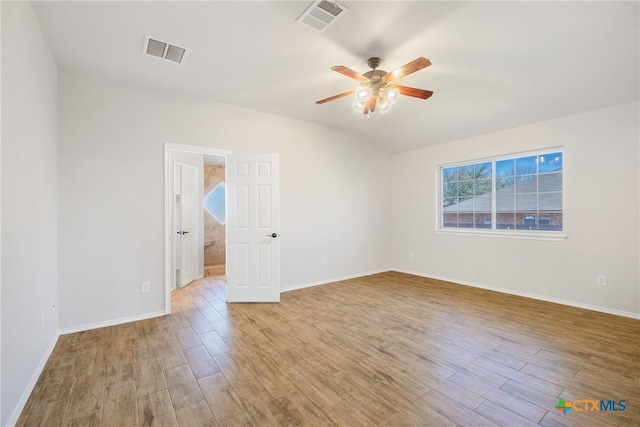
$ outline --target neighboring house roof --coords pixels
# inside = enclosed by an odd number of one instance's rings
[[[514,212],[514,194],[516,197],[518,211],[562,211],[562,173],[551,173],[540,175],[540,189],[541,193],[536,198],[537,186],[537,182],[535,178],[524,180],[501,188],[496,191],[496,212]],[[491,193],[487,193],[479,196],[477,196],[443,208],[443,212],[461,212],[465,213],[478,212],[491,212]],[[552,193],[545,193],[545,191],[557,191]],[[517,185],[517,194],[515,192]]]

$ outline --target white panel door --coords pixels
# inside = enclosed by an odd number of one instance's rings
[[[278,302],[280,298],[280,254],[279,181],[279,154],[233,154],[227,156],[226,174],[227,190],[227,243],[226,247],[227,265],[227,277],[226,300],[230,302]]]
[[[198,222],[197,213],[197,198],[198,194],[197,189],[197,168],[185,164],[181,164],[181,226],[178,232],[181,239],[181,274],[180,287],[184,286],[196,279],[197,271],[198,250],[197,227]]]

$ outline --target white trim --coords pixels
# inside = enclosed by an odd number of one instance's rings
[[[91,330],[99,328],[113,326],[121,324],[154,318],[163,316],[166,314],[163,310],[149,313],[121,318],[105,321],[92,323],[59,330],[59,334],[63,335],[80,332]]]
[[[485,237],[515,239],[534,240],[551,241],[564,242],[568,237],[564,234],[559,234],[551,232],[546,233],[544,232],[533,232],[529,233],[520,231],[508,232],[510,231],[486,231],[479,229],[435,229],[432,231],[436,234],[451,235],[469,235]]]
[[[455,284],[499,292],[505,294],[513,295],[548,302],[589,310],[609,314],[640,320],[640,313],[636,313],[599,306],[592,305],[578,302],[556,298],[525,292],[515,291],[503,288],[488,286],[482,284],[439,276],[425,274],[413,271],[396,268],[392,268],[392,271],[438,280],[449,282]]]
[[[291,291],[322,285],[328,284],[341,281],[364,277],[366,276],[388,272],[393,270],[389,268],[378,270],[351,275],[345,276],[313,282],[300,284],[291,286],[285,288],[281,288],[281,293]]]
[[[206,146],[191,145],[178,143],[165,142],[165,151],[178,151],[194,153],[201,154],[208,154],[225,156],[229,154],[233,154],[233,150],[215,148]]]
[[[168,195],[169,190],[173,185],[169,183],[170,175],[169,169],[170,165],[170,144],[165,142],[164,151],[164,166],[163,170],[164,180],[163,194],[164,210],[164,234],[163,238],[164,250],[164,258],[165,276],[164,281],[165,293],[164,314],[171,314],[171,292],[165,288],[176,287],[174,278],[172,282],[173,275],[170,270],[174,267],[172,265],[171,249],[172,241],[170,237],[172,234],[170,221],[171,217],[170,210],[173,205],[173,198]]]
[[[173,207],[173,197],[168,193],[173,187],[173,182],[168,182],[171,175],[170,167],[171,153],[176,151],[203,154],[209,154],[225,156],[234,152],[231,150],[213,148],[209,147],[168,142],[164,142],[164,186],[163,190],[164,206],[164,291],[165,295],[164,314],[171,314],[171,290],[175,288],[175,279],[173,275],[175,271],[172,264],[172,251],[173,247],[171,238],[173,234],[173,225],[170,220],[172,218],[171,211]]]
[[[508,160],[513,158],[520,157],[544,154],[558,150],[563,151],[565,146],[561,145],[555,145],[553,146],[545,147],[537,149],[520,151],[488,156],[477,158],[468,159],[460,161],[440,163],[436,165],[438,170],[445,167],[460,166],[464,166],[470,163],[474,164],[493,161]],[[563,167],[564,165],[564,158],[563,160]]]
[[[41,360],[36,368],[20,399],[16,405],[6,425],[9,426],[14,426],[17,422],[31,394],[32,393],[41,374],[54,349],[60,335],[60,331],[56,331],[52,339]]]

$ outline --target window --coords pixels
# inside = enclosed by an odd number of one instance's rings
[[[226,189],[224,182],[221,182],[204,197],[203,205],[206,212],[207,212],[219,223],[223,225],[226,223],[225,196]]]
[[[543,231],[562,231],[562,179],[563,153],[558,150],[515,157],[497,157],[493,159],[470,163],[441,167],[441,216],[440,229],[477,229]]]

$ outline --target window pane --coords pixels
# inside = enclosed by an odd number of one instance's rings
[[[491,179],[480,179],[475,181],[475,190],[474,192],[476,196],[481,195],[488,193],[492,191]]]
[[[462,200],[467,198],[471,198],[473,195],[473,181],[463,181],[459,183],[458,190],[458,197]]]
[[[458,185],[455,181],[450,183],[445,183],[443,187],[443,197],[446,198],[450,197],[452,198],[456,198],[458,194]]]
[[[450,167],[448,168],[444,168],[443,171],[443,182],[448,182],[455,181],[457,177],[457,168],[455,167]]]
[[[531,212],[527,213],[516,213],[516,229],[521,230],[538,230],[537,221],[537,216],[535,212]]]
[[[537,173],[537,156],[530,156],[526,157],[516,158],[516,174],[519,175],[533,174]]]
[[[475,228],[491,228],[491,213],[489,212],[476,212],[475,215],[475,219],[474,224]]]
[[[540,216],[539,225],[539,230],[556,231],[562,231],[563,223],[563,214],[560,212],[553,213],[545,214]]]
[[[546,172],[557,171],[562,169],[562,155],[561,151],[556,153],[551,153],[539,156],[538,155],[538,160],[539,172],[542,173]]]
[[[516,193],[535,193],[538,191],[537,186],[537,175],[524,175],[516,178]]]
[[[544,212],[562,212],[562,193],[540,193],[539,196],[539,211]]]
[[[491,166],[492,166],[491,162],[488,162],[484,163],[480,163],[475,165],[475,179],[491,179],[492,175],[492,170]]]
[[[562,191],[562,173],[550,173],[546,174],[541,174],[539,177],[539,192]]]
[[[507,160],[501,160],[496,162],[496,173],[497,177],[510,176],[514,175],[514,165],[515,159],[509,159]]]
[[[474,207],[474,212],[490,212],[492,208],[491,206],[492,202],[491,195],[490,193],[480,196],[473,197]]]
[[[443,210],[446,212],[447,211],[456,211],[458,210],[454,206],[457,200],[457,198],[444,198],[443,201],[443,208],[448,208]]]
[[[526,195],[516,195],[516,212],[531,212],[536,213],[538,209],[537,202],[537,194],[528,194]]]
[[[509,177],[496,178],[496,191],[500,194],[512,194],[515,188],[514,184],[516,179],[512,176]]]
[[[462,181],[463,180],[471,180],[473,179],[474,169],[474,165],[467,165],[463,166],[459,166],[458,169],[458,180]]]
[[[463,228],[473,228],[473,213],[459,213],[458,216],[458,227]]]
[[[502,195],[496,195],[496,210],[498,213],[503,212],[512,212],[515,210],[514,201],[514,195],[508,195],[506,196]]]
[[[497,223],[496,224],[496,229],[515,229],[515,213],[497,213],[496,218]]]
[[[457,213],[453,212],[453,213],[449,212],[445,212],[443,215],[443,227],[449,228],[452,227],[457,227]]]

